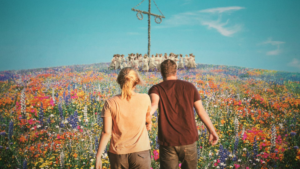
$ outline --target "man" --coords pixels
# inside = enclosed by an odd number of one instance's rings
[[[219,138],[209,117],[204,109],[198,92],[194,85],[185,81],[177,79],[177,66],[175,62],[169,59],[167,59],[161,63],[161,74],[163,78],[163,82],[160,83],[151,87],[149,93],[151,100],[151,115],[155,112],[157,108],[159,109],[158,122],[158,142],[160,145],[159,151],[160,155],[160,165],[161,169],[177,169],[180,160],[182,164],[181,169],[196,169],[198,160],[197,155],[197,147],[198,134],[193,109],[194,107],[198,115],[210,132],[209,139],[212,145],[217,144]]]

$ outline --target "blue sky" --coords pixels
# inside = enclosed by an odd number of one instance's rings
[[[156,24],[152,16],[151,21],[151,54],[172,52],[185,54],[194,53],[197,63],[237,66],[294,72],[300,72],[300,0],[265,0],[261,1],[255,0],[248,1],[234,0],[176,0],[168,1],[156,0],[155,2],[166,18],[162,20],[162,24]],[[103,62],[109,62],[114,54],[147,53],[147,31],[147,16],[143,14],[144,20],[138,20],[135,12],[130,10],[142,0],[116,0],[112,1],[94,0],[0,0],[0,70],[15,70],[81,64],[87,64]],[[148,0],[146,0],[135,9],[148,10]],[[160,13],[152,0],[152,12],[160,15]]]

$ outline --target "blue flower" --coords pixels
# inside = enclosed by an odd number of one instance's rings
[[[0,136],[5,136],[6,134],[6,132],[0,132]]]
[[[26,169],[27,169],[27,163],[26,158],[23,162],[23,167],[21,168]]]
[[[296,132],[291,132],[290,134],[291,136],[295,136],[296,134]]]
[[[13,132],[13,121],[10,121],[9,126],[8,133],[8,137],[11,141],[12,138]]]

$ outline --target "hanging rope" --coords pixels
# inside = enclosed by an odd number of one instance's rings
[[[158,7],[155,1],[156,0],[153,0],[154,3],[157,8],[162,15],[163,17],[164,15],[163,14]]]
[[[144,0],[142,0],[139,4],[132,8],[135,8],[143,3]]]

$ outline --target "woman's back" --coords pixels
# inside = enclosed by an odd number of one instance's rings
[[[121,98],[121,95],[117,95],[107,100],[103,108],[102,115],[103,117],[112,116],[112,134],[110,147],[109,152],[116,154],[124,154],[146,150],[150,150],[150,146],[148,134],[146,127],[146,115],[150,116],[150,110],[151,102],[149,96],[145,94],[134,93],[129,101]]]

